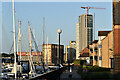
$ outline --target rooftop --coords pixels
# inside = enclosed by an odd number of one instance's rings
[[[85,48],[80,52],[80,56],[78,57],[89,57],[89,49],[87,47]]]
[[[112,32],[110,31],[98,31],[98,36],[107,36],[109,32]]]
[[[94,40],[93,42],[88,45],[92,45],[93,43],[97,43],[98,41],[99,40]]]

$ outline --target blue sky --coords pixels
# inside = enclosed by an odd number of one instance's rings
[[[29,20],[32,30],[36,31],[35,32],[36,40],[40,49],[41,49],[42,41],[42,35],[43,17],[45,17],[45,37],[49,36],[48,37],[49,41],[50,44],[55,43],[57,43],[57,29],[60,28],[62,29],[61,38],[61,44],[65,45],[64,47],[67,45],[69,45],[69,41],[74,40],[76,40],[76,24],[78,21],[78,16],[79,16],[86,13],[87,11],[80,8],[82,6],[98,7],[102,8],[106,8],[105,10],[101,9],[90,9],[89,12],[91,14],[95,13],[95,35],[95,39],[99,39],[97,38],[97,34],[98,30],[111,30],[112,28],[112,3],[110,2],[17,2],[15,3],[16,19],[16,31],[18,31],[18,20],[21,20],[22,22],[21,28],[25,42],[27,46],[27,48],[29,43],[28,40],[29,40],[28,35],[28,22]],[[12,3],[8,2],[6,3],[2,3],[2,25],[3,23],[2,30],[3,31],[2,38],[2,52],[9,52],[9,50],[12,44],[13,40],[13,33],[10,31],[13,31],[12,22]],[[22,44],[23,47],[24,48],[24,44]],[[24,51],[26,50],[22,49]]]

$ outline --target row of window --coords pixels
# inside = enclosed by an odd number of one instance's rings
[[[93,36],[92,38],[93,29],[87,29],[87,41],[88,39],[87,43],[90,44],[92,42]]]
[[[94,56],[94,60],[98,61],[96,60],[98,60],[98,56]],[[90,56],[90,60],[93,60],[93,56]],[[102,57],[99,57],[99,60],[102,60]]]
[[[93,16],[87,16],[87,27],[93,27]]]
[[[97,52],[98,52],[98,48],[96,47],[94,47],[94,51]],[[90,48],[90,52],[93,53],[93,48]]]

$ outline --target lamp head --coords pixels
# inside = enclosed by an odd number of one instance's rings
[[[57,33],[58,32],[59,35],[62,31],[61,29],[58,29]]]

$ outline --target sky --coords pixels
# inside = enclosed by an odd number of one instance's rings
[[[22,51],[25,51],[25,46],[26,46],[28,50],[29,44],[29,36],[28,25],[28,21],[30,22],[30,26],[32,29],[33,33],[35,33],[35,38],[39,48],[41,51],[43,39],[42,33],[43,27],[43,17],[45,17],[45,42],[47,42],[46,39],[48,35],[48,43],[50,44],[54,44],[58,43],[58,38],[57,40],[58,35],[57,33],[57,29],[62,29],[61,38],[61,44],[63,44],[65,48],[65,46],[69,45],[69,41],[73,41],[72,40],[76,41],[76,24],[78,21],[78,17],[83,14],[87,13],[87,11],[86,9],[82,9],[79,7],[85,6],[102,8],[106,8],[105,10],[103,9],[90,9],[89,12],[90,14],[94,14],[95,12],[95,39],[98,39],[97,35],[99,30],[112,30],[112,3],[110,2],[15,2],[15,14],[16,29],[16,33],[18,32],[18,28],[19,28],[18,24],[18,20],[20,20],[22,22],[21,26],[22,36],[24,40],[23,42],[22,40]],[[13,32],[12,19],[12,2],[3,2],[2,5],[2,52],[9,52],[13,42],[13,35],[12,30]]]

